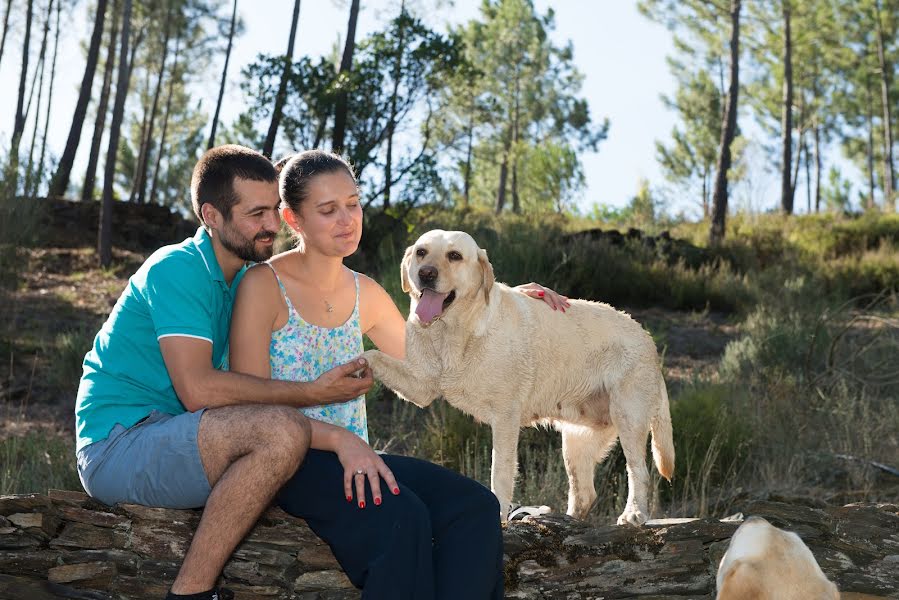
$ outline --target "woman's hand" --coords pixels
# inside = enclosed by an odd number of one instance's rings
[[[335,451],[344,469],[344,490],[347,501],[352,501],[354,489],[359,508],[365,508],[365,483],[367,478],[371,486],[372,495],[375,505],[380,505],[382,501],[380,481],[382,477],[394,495],[399,494],[399,488],[393,474],[378,454],[363,440],[349,431],[343,430],[337,443]]]
[[[534,282],[520,285],[513,288],[533,298],[541,299],[555,310],[562,310],[563,313],[570,305],[567,297],[559,294],[551,289]]]

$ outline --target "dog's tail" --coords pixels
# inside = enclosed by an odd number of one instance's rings
[[[652,451],[654,462],[660,474],[670,482],[674,474],[675,452],[673,443],[672,426],[670,417],[669,398],[663,377],[659,376],[660,400],[657,413],[652,419],[650,424],[652,433]]]

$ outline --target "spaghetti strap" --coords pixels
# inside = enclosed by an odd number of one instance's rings
[[[277,272],[271,263],[267,262],[259,263],[264,264],[269,267],[272,271],[276,279],[276,281],[285,299],[289,304],[289,298],[288,298],[286,289]]]

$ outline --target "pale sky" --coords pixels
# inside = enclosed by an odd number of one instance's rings
[[[636,2],[621,0],[534,0],[541,14],[551,5],[556,12],[556,29],[551,36],[559,46],[569,39],[573,42],[575,64],[585,76],[582,94],[589,102],[591,113],[597,123],[607,116],[611,123],[608,139],[600,144],[598,152],[581,155],[588,186],[577,203],[586,211],[595,202],[621,207],[636,193],[639,178],[648,178],[653,185],[664,184],[655,156],[654,140],[668,140],[676,116],[663,105],[659,94],[672,95],[675,85],[664,58],[672,52],[671,34],[665,28],[642,17],[636,10]],[[244,107],[238,85],[241,69],[260,53],[277,54],[285,51],[289,31],[293,0],[239,1],[239,12],[246,26],[244,35],[236,40],[229,68],[229,86],[222,109],[222,122],[229,123]],[[78,43],[87,43],[89,32],[87,2],[82,0],[65,20],[71,25],[62,34],[49,140],[50,150],[57,156],[62,152],[84,66],[84,57]],[[301,4],[295,56],[326,54],[345,32],[349,2],[307,0]],[[0,67],[0,140],[7,145],[13,127],[24,15],[13,15],[19,26],[9,35]],[[397,3],[387,0],[363,0],[356,40],[381,27],[397,10]],[[453,5],[431,10],[428,19],[433,27],[444,31],[447,22],[460,23],[478,15],[479,0],[457,0]],[[203,108],[212,115],[222,62],[214,62],[203,96]],[[86,124],[73,173],[73,183],[79,183],[88,150],[91,122]],[[680,199],[669,208],[695,210],[696,202]],[[40,41],[40,30],[31,33],[35,58]],[[30,142],[30,119],[23,146]],[[222,12],[230,11],[230,1]],[[100,86],[99,75],[93,85]]]

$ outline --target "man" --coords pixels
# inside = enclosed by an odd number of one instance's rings
[[[303,460],[311,441],[310,423],[295,407],[344,402],[365,393],[373,383],[370,370],[360,361],[338,367],[307,383],[269,380],[220,370],[228,354],[227,344],[233,299],[247,261],[263,261],[272,256],[274,237],[280,226],[277,175],[271,163],[256,151],[230,144],[209,150],[196,165],[191,184],[192,206],[201,225],[194,237],[156,251],[132,277],[86,356],[76,403],[77,461],[82,484],[90,495],[106,503],[129,502],[151,506],[177,508],[206,507],[168,598],[220,599],[215,583],[230,554]],[[381,474],[394,486],[389,471]]]

